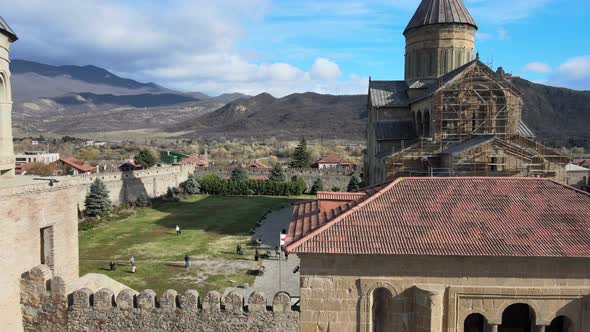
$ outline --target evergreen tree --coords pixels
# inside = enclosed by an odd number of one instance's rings
[[[318,193],[316,192],[322,191],[324,190],[322,178],[317,178],[313,183],[312,187],[311,188],[310,193],[314,195]]]
[[[276,164],[273,168],[270,175],[269,180],[272,182],[286,182],[286,176],[285,174],[282,166],[278,164]]]
[[[311,162],[311,157],[307,145],[305,138],[302,139],[295,149],[292,156],[292,160],[290,164],[290,168],[305,168],[310,166]]]
[[[140,194],[137,198],[135,202],[135,206],[141,208],[150,206],[150,200],[144,194]]]
[[[112,210],[112,204],[109,197],[109,192],[105,185],[101,180],[97,178],[93,183],[90,188],[90,190],[86,197],[85,201],[86,215],[93,217],[103,217],[108,215]]]
[[[156,156],[149,150],[145,149],[140,151],[138,155],[134,158],[136,163],[140,164],[142,166],[147,169],[152,167],[157,163],[157,159]]]
[[[237,167],[233,169],[231,173],[231,180],[238,182],[243,182],[248,180],[248,176],[247,171],[240,167]]]
[[[361,181],[359,177],[353,174],[348,185],[347,191],[350,192],[354,192],[360,190],[361,186]]]
[[[185,193],[190,194],[192,195],[197,194],[200,192],[200,185],[194,176],[190,175],[187,180],[181,184],[181,186]]]

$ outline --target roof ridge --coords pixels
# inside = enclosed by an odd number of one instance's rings
[[[351,214],[379,197],[384,193],[397,184],[405,180],[405,178],[401,177],[394,181],[389,184],[366,199],[360,203],[354,206],[342,214],[337,216],[331,220],[326,220],[324,224],[308,234],[293,242],[286,246],[286,250],[289,251],[300,246],[302,244],[308,240],[314,237],[318,234],[331,227],[335,224],[339,222]]]

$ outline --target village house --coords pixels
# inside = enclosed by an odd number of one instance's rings
[[[127,161],[123,163],[118,166],[118,169],[123,172],[128,172],[140,170],[142,170],[145,168],[141,165],[134,162],[136,161],[130,160]]]
[[[56,175],[78,175],[96,173],[97,168],[86,164],[86,161],[74,158],[62,158],[53,163],[59,170]]]
[[[329,155],[324,157],[323,157],[314,164],[314,167],[320,169],[338,168],[343,169],[349,169],[354,168],[355,165],[348,160],[345,159],[336,155]]]

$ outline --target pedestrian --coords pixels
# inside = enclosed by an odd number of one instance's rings
[[[186,254],[184,258],[185,264],[185,268],[187,268],[187,270],[190,266],[190,257],[187,255]]]
[[[131,266],[131,272],[133,273],[137,272],[136,271],[135,259],[133,255],[132,255],[129,261]]]
[[[181,233],[180,227],[177,225],[176,226],[176,235],[180,235]]]
[[[110,261],[109,266],[110,271],[114,271],[115,269],[115,265],[114,261]]]
[[[259,252],[257,248],[255,251],[255,261],[259,261]]]
[[[280,255],[280,251],[279,246],[276,246],[275,250],[275,254],[276,254],[278,260],[280,260],[281,256]]]
[[[285,261],[289,261],[288,260],[289,253],[286,251],[284,251],[285,259]]]
[[[238,243],[236,247],[236,253],[239,254],[241,253],[242,249],[242,247],[240,243]]]

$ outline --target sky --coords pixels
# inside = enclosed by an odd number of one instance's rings
[[[11,49],[11,57],[58,65],[95,65],[109,70],[118,75],[183,91],[199,91],[213,95],[232,92],[239,92],[254,95],[265,91],[277,96],[306,91],[335,94],[366,94],[369,78],[391,80],[403,79],[405,40],[402,33],[418,5],[420,0],[164,0],[157,1],[125,0],[0,0],[1,14],[20,38]],[[480,52],[481,60],[495,69],[500,65],[508,72],[539,83],[590,91],[590,0],[463,0],[480,28],[476,36],[476,49]]]

